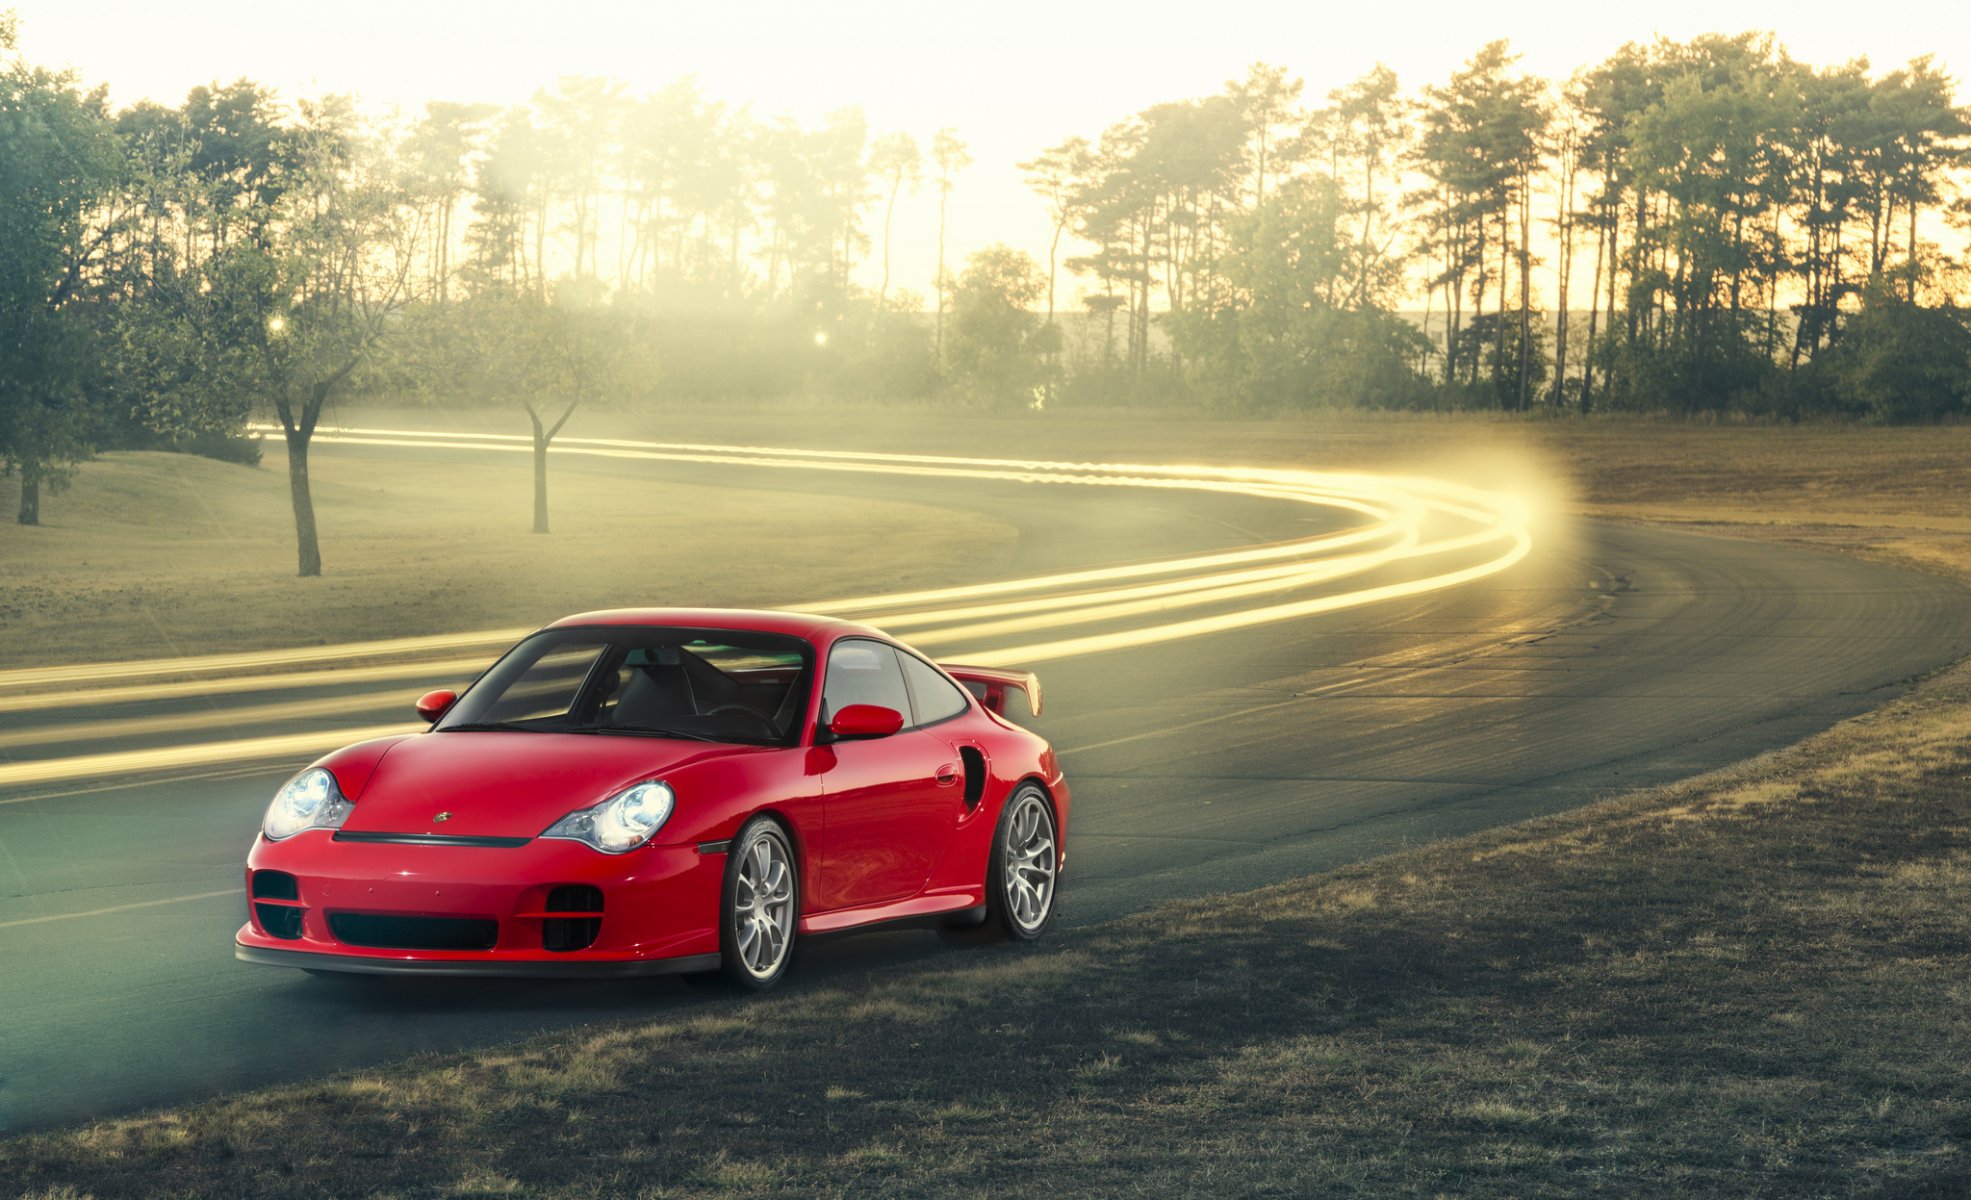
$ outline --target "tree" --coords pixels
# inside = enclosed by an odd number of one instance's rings
[[[86,294],[111,243],[118,222],[100,207],[116,181],[121,162],[101,92],[83,96],[71,75],[32,67],[14,55],[15,27],[11,16],[0,13],[0,464],[21,477],[19,524],[38,525],[41,485],[61,486],[68,467],[89,452],[84,402],[93,356],[88,347],[94,335]]]
[[[1289,78],[1285,69],[1254,62],[1244,80],[1228,82],[1226,90],[1235,99],[1248,130],[1251,144],[1249,156],[1253,172],[1253,202],[1256,206],[1265,199],[1269,169],[1273,169],[1279,129],[1292,122],[1303,87],[1302,81]]]
[[[1227,286],[1226,302],[1210,310],[1173,315],[1173,338],[1182,348],[1188,376],[1196,390],[1218,402],[1253,408],[1341,406],[1405,407],[1416,403],[1424,384],[1413,368],[1423,336],[1390,310],[1400,284],[1400,273],[1379,267],[1368,271],[1369,287],[1356,288],[1366,251],[1355,235],[1351,207],[1333,176],[1315,172],[1282,180],[1257,207],[1228,221],[1226,250],[1220,264]]]
[[[1590,290],[1591,302],[1585,349],[1581,410],[1585,413],[1594,405],[1596,361],[1616,358],[1597,338],[1617,336],[1619,281],[1623,268],[1622,219],[1631,176],[1628,164],[1630,121],[1660,94],[1661,85],[1646,49],[1630,42],[1602,64],[1575,75],[1566,98],[1585,126],[1580,151],[1584,168],[1597,174],[1600,184],[1588,214],[1597,232],[1596,267]],[[1634,207],[1639,232],[1644,207],[1639,202]],[[1616,379],[1612,372],[1603,381],[1610,391]],[[1602,331],[1605,300],[1606,332]]]
[[[502,114],[486,154],[474,171],[474,220],[465,237],[470,250],[468,281],[476,290],[496,286],[533,288],[537,295],[544,294],[548,278],[544,259],[550,195],[542,133],[525,109],[515,109]],[[530,260],[529,241],[535,246]]]
[[[939,206],[938,239],[935,282],[937,299],[935,345],[935,354],[939,370],[945,366],[944,334],[948,279],[945,263],[945,253],[948,201],[954,186],[955,175],[973,162],[965,143],[960,140],[953,129],[941,128],[934,137],[932,155],[938,174]]]
[[[574,277],[582,279],[599,278],[599,248],[605,169],[613,153],[620,115],[624,106],[625,86],[617,81],[589,76],[561,78],[553,91],[539,91],[534,99],[543,136],[536,146],[547,182],[547,195],[566,210],[566,223],[560,228],[572,237]]]
[[[865,152],[868,140],[868,125],[861,109],[853,106],[828,113],[822,128],[810,135],[810,146],[825,213],[825,225],[829,233],[830,282],[844,294],[851,290],[850,275],[857,260],[868,252],[869,239],[862,226],[862,207],[872,198],[867,191],[870,168]]]
[[[1372,276],[1394,248],[1394,231],[1379,188],[1403,142],[1402,107],[1398,77],[1387,67],[1378,65],[1371,73],[1329,94],[1329,107],[1316,115],[1312,127],[1326,144],[1324,155],[1333,178],[1351,197],[1346,206],[1355,226],[1355,273],[1335,282],[1365,296],[1373,283]]]
[[[914,138],[905,133],[894,133],[877,139],[871,151],[869,169],[887,184],[887,197],[884,210],[883,231],[882,273],[876,301],[880,307],[887,298],[891,276],[891,232],[893,215],[899,194],[907,184],[914,190],[921,177],[921,154]]]
[[[1685,408],[1722,407],[1731,394],[1756,385],[1755,328],[1746,311],[1748,283],[1763,274],[1754,237],[1784,181],[1772,148],[1782,140],[1788,118],[1775,98],[1771,47],[1763,39],[1706,37],[1677,48],[1659,47],[1661,84],[1654,99],[1628,120],[1627,175],[1638,198],[1638,214],[1650,214],[1631,239],[1630,308],[1640,312],[1631,322],[1643,340],[1628,355],[1641,368],[1632,382],[1647,378],[1674,382],[1649,400]]]
[[[1875,82],[1870,91],[1862,141],[1861,168],[1858,180],[1868,203],[1871,225],[1870,279],[1883,278],[1896,247],[1898,213],[1904,222],[1902,281],[1905,299],[1913,303],[1923,267],[1919,257],[1918,225],[1922,211],[1942,200],[1942,178],[1971,157],[1962,140],[1971,130],[1964,112],[1951,103],[1955,82],[1925,56]]]
[[[380,348],[398,315],[415,296],[412,275],[419,252],[417,214],[393,179],[385,147],[365,135],[346,99],[302,104],[299,121],[284,134],[290,165],[276,202],[254,215],[255,236],[237,242],[210,262],[207,288],[222,352],[203,365],[206,386],[262,399],[272,407],[285,433],[300,576],[318,576],[323,571],[309,476],[309,447],[324,410]]]
[[[1952,308],[1925,308],[1903,299],[1886,279],[1872,288],[1860,313],[1846,323],[1827,358],[1837,392],[1857,411],[1891,422],[1930,421],[1971,411],[1971,315]]]
[[[1034,159],[1016,165],[1024,172],[1028,186],[1045,199],[1052,225],[1048,256],[1046,291],[1046,325],[1051,330],[1055,329],[1057,278],[1060,244],[1064,234],[1078,221],[1081,211],[1081,197],[1095,162],[1093,150],[1085,138],[1072,137],[1044,151]]]
[[[1520,288],[1517,343],[1521,349],[1514,392],[1501,398],[1502,406],[1524,408],[1530,395],[1532,375],[1530,224],[1534,174],[1541,166],[1540,147],[1548,116],[1543,100],[1545,88],[1537,79],[1510,74],[1517,59],[1503,40],[1484,46],[1444,87],[1429,88],[1413,162],[1433,186],[1422,195],[1431,247],[1442,259],[1430,285],[1445,289],[1448,318],[1445,382],[1475,380],[1478,360],[1462,350],[1473,343],[1461,335],[1463,305],[1468,288],[1474,325],[1483,318],[1487,285],[1497,279],[1497,312],[1506,312],[1512,263],[1517,257]],[[1503,357],[1508,326],[1494,321],[1493,360]],[[1492,275],[1487,247],[1497,246],[1497,273]]]
[[[752,151],[751,119],[705,97],[695,77],[686,76],[627,108],[622,127],[623,214],[627,227],[619,239],[619,288],[658,286],[660,276],[673,283],[719,282],[727,295],[737,292],[740,282],[740,235],[751,222]]]
[[[449,281],[453,272],[451,256],[455,239],[453,225],[459,204],[471,181],[472,162],[488,123],[498,112],[492,105],[428,102],[425,115],[402,147],[413,193],[430,208],[424,219],[430,231],[428,278],[440,301],[449,298]]]
[[[192,151],[188,166],[194,190],[187,215],[187,237],[202,223],[207,231],[210,253],[217,254],[231,244],[234,228],[242,222],[251,233],[277,199],[286,167],[278,101],[271,90],[242,77],[231,84],[194,87],[181,110]]]
[[[551,299],[543,300],[528,293],[496,294],[479,299],[465,319],[482,373],[481,396],[518,403],[528,415],[533,437],[533,534],[550,533],[547,464],[552,442],[580,406],[619,389],[621,381],[613,377],[621,331],[609,327],[608,312],[595,285],[571,280],[555,287]]]
[[[996,407],[1015,407],[1031,404],[1039,393],[1054,331],[1043,325],[1034,310],[1046,281],[1031,256],[998,243],[971,255],[953,290],[951,335],[949,351],[952,375],[972,398]]]
[[[1161,291],[1170,314],[1182,313],[1195,301],[1208,305],[1217,302],[1216,260],[1225,218],[1239,206],[1245,171],[1246,117],[1236,96],[1227,93],[1197,101],[1158,104],[1104,131],[1087,182],[1073,197],[1081,216],[1081,235],[1096,246],[1096,254],[1069,260],[1070,269],[1089,270],[1102,280],[1107,298],[1121,285],[1125,294],[1106,307],[1129,316],[1128,363],[1130,374],[1140,376],[1149,368],[1153,298]]]
[[[1583,168],[1584,123],[1578,106],[1568,99],[1558,108],[1547,151],[1554,165],[1556,207],[1551,224],[1557,244],[1555,343],[1553,377],[1547,400],[1556,407],[1564,403],[1568,394],[1567,363],[1571,317],[1571,304],[1577,233],[1582,215],[1578,208],[1578,195]]]

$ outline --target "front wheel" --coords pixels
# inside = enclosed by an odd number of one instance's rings
[[[1058,839],[1053,809],[1044,790],[1030,783],[1018,789],[1008,801],[995,831],[986,880],[986,919],[978,933],[1014,941],[1029,941],[1040,937],[1054,917],[1058,877]]]
[[[778,823],[767,817],[756,817],[742,829],[729,848],[721,908],[721,973],[729,984],[746,991],[763,991],[779,983],[791,960],[799,907],[799,871],[788,836]]]

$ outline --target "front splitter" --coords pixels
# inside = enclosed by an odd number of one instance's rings
[[[717,970],[722,962],[718,953],[635,961],[596,962],[572,961],[567,963],[390,959],[255,947],[236,944],[236,958],[246,962],[311,970],[383,975],[583,979],[614,979]]]

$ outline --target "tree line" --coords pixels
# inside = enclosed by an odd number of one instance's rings
[[[1911,420],[1961,411],[1971,398],[1971,344],[1957,299],[1965,293],[1967,113],[1953,102],[1954,82],[1928,58],[1879,74],[1860,60],[1825,69],[1791,60],[1768,34],[1634,44],[1560,82],[1525,74],[1506,42],[1487,44],[1447,80],[1410,94],[1382,67],[1310,104],[1286,71],[1261,64],[1214,96],[1152,107],[1088,139],[1068,138],[1028,164],[1032,184],[1084,252],[1064,261],[1096,282],[1085,303],[1101,324],[1099,371],[1081,372],[1093,395],[1264,407],[1351,406],[1633,409],[1677,412],[1843,413]]]
[[[1931,420],[1971,405],[1971,329],[1963,312],[1969,123],[1947,75],[1927,59],[1888,72],[1797,63],[1766,34],[1632,45],[1560,82],[1527,75],[1505,42],[1485,46],[1448,79],[1410,92],[1384,67],[1314,100],[1284,68],[1259,64],[1212,96],[1154,105],[1095,134],[1062,139],[1018,165],[1052,223],[1044,257],[996,244],[946,268],[946,209],[971,156],[958,133],[877,132],[851,107],[808,126],[711,99],[689,78],[642,97],[609,79],[569,78],[513,108],[435,101],[412,120],[378,119],[341,96],[288,102],[251,79],[196,88],[178,105],[110,106],[104,91],[24,61],[10,16],[0,18],[0,457],[21,482],[20,521],[94,448],[156,445],[257,460],[242,428],[256,411],[279,422],[286,445],[301,573],[322,570],[309,487],[309,441],[335,400],[505,403],[526,414],[536,439],[535,529],[547,531],[546,449],[580,405],[673,399],[905,399],[1019,408],[1151,404],[1256,410],[1345,407],[1842,415]],[[937,204],[937,268],[928,298],[894,284],[894,215],[905,202]]]

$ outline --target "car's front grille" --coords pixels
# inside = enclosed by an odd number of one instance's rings
[[[344,944],[371,948],[427,950],[491,950],[498,940],[498,922],[492,919],[419,916],[401,916],[349,913],[330,913],[329,919],[330,930]]]
[[[593,945],[600,932],[604,898],[600,889],[591,885],[563,885],[553,889],[547,899],[542,927],[543,947],[550,952],[566,952],[583,950]]]

